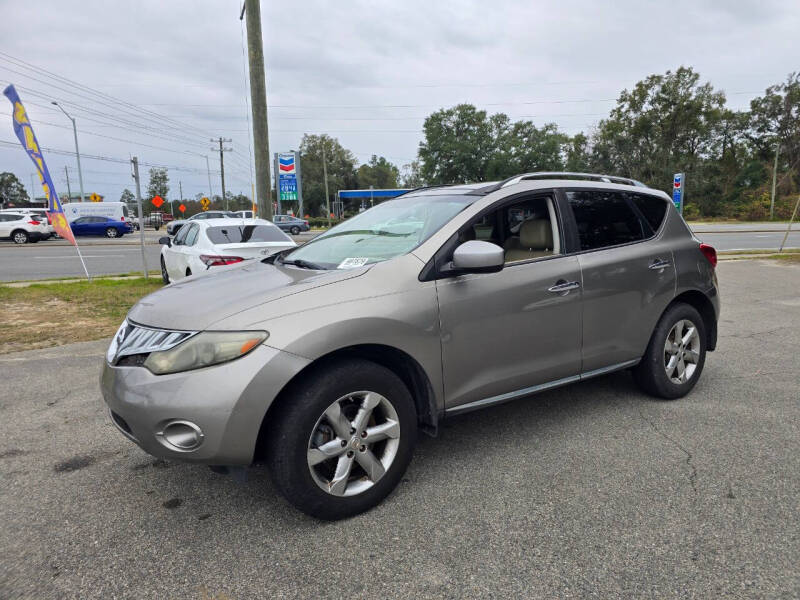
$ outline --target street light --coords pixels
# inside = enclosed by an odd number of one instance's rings
[[[55,101],[50,102],[59,108],[72,122],[76,153],[80,190],[81,200],[82,204],[85,201],[81,167],[79,150],[78,147],[78,141],[76,125],[76,120],[68,114],[62,106]]]

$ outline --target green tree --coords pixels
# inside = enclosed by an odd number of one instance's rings
[[[382,189],[396,188],[397,186],[400,173],[398,168],[383,157],[379,158],[373,154],[369,162],[360,166],[357,171],[357,184],[359,188],[364,189],[371,187]]]
[[[300,144],[300,156],[304,210],[308,214],[320,216],[324,216],[326,208],[323,174],[323,164],[322,149],[324,145],[327,166],[328,186],[331,203],[335,200],[337,190],[355,188],[357,184],[355,165],[356,161],[354,155],[342,146],[337,139],[325,134],[318,135],[304,134]]]
[[[688,67],[680,67],[674,72],[668,71],[663,75],[652,75],[637,83],[631,91],[623,90],[608,119],[601,121],[593,139],[592,162],[594,170],[629,176],[640,180],[653,187],[670,191],[673,173],[680,172],[687,173],[687,199],[694,197],[702,201],[703,195],[699,193],[697,183],[703,180],[702,169],[704,161],[712,157],[715,139],[724,110],[725,96],[709,83],[700,84],[700,75]]]
[[[148,199],[151,199],[157,195],[166,200],[169,190],[167,169],[163,168],[154,167],[149,169],[149,180],[147,188],[147,193]]]
[[[9,203],[19,204],[30,200],[28,193],[23,185],[13,173],[9,172],[0,173],[0,203],[4,206]]]
[[[119,201],[127,204],[131,204],[135,202],[135,197],[133,193],[129,189],[125,188],[122,193]]]
[[[420,163],[417,159],[407,164],[403,165],[400,177],[400,181],[401,187],[413,189],[426,185],[425,184],[421,171]]]
[[[485,112],[469,104],[461,104],[448,109],[442,109],[433,113],[426,118],[423,127],[424,141],[420,143],[418,152],[422,176],[431,185],[463,183],[474,181],[486,181],[489,167],[495,157],[496,138],[493,129],[504,124],[498,122],[492,123]]]
[[[589,147],[589,140],[586,135],[581,132],[568,139],[565,145],[566,160],[565,161],[565,170],[571,172],[589,172],[591,169],[591,155]]]
[[[790,73],[785,83],[769,86],[764,95],[751,101],[750,120],[750,140],[757,158],[763,162],[770,179],[774,163],[775,153],[779,146],[778,159],[778,195],[794,194],[800,187],[800,73]]]
[[[540,171],[558,171],[564,169],[564,148],[569,139],[565,134],[559,132],[556,124],[550,123],[538,128],[530,121],[521,121],[503,124],[503,119],[494,119],[495,131],[498,137],[495,143],[496,149],[488,175],[490,179],[503,179],[522,173]],[[500,117],[507,119],[506,115],[494,115]]]

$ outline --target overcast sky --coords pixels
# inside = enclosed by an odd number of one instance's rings
[[[649,75],[687,64],[728,95],[729,107],[746,108],[751,98],[800,67],[800,1],[736,0],[672,2],[617,0],[614,4],[593,0],[461,2],[401,1],[280,2],[262,1],[262,22],[266,60],[271,152],[297,149],[302,134],[328,132],[365,163],[374,152],[401,166],[415,158],[424,117],[434,110],[463,102],[540,124],[554,121],[565,132],[589,131],[608,113],[620,91]],[[205,154],[218,174],[219,158],[210,148],[210,137],[232,138],[233,152],[226,154],[226,188],[249,195],[251,178],[245,84],[239,0],[146,1],[0,0],[0,85],[16,84],[42,146],[67,151],[74,150],[70,121],[49,102],[58,99],[77,119],[86,194],[96,191],[116,201],[124,187],[133,189],[129,165],[88,156],[126,160],[134,154],[143,162],[170,166],[170,198],[178,198],[178,181],[182,181],[184,198],[208,192]],[[21,148],[0,143],[0,171],[13,171],[28,188],[34,169]],[[44,151],[59,193],[66,193],[65,164],[69,169],[73,194],[78,188],[75,157]],[[14,140],[9,102],[0,97],[0,141]],[[88,87],[76,89],[18,60]],[[220,193],[219,175],[212,175],[213,193]],[[106,94],[129,104],[124,105],[97,94]]]

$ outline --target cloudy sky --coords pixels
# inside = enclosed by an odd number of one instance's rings
[[[554,121],[565,132],[590,131],[613,105],[620,90],[649,75],[688,64],[725,93],[732,108],[747,108],[750,99],[800,66],[800,2],[760,0],[675,1],[619,0],[613,3],[593,0],[523,1],[307,1],[292,3],[263,0],[262,13],[269,104],[270,152],[297,149],[302,133],[330,133],[365,163],[374,152],[402,166],[415,158],[425,115],[439,108],[465,102],[540,124]],[[58,100],[77,120],[86,194],[96,191],[115,201],[126,186],[133,189],[128,158],[135,154],[144,163],[170,166],[171,198],[178,198],[178,181],[182,181],[184,198],[209,191],[205,155],[211,160],[213,194],[220,192],[218,153],[210,151],[212,137],[232,138],[232,152],[226,154],[226,188],[249,195],[251,178],[240,0],[147,1],[0,0],[0,87],[14,82],[26,106],[42,146],[61,152],[44,152],[59,193],[66,193],[65,164],[75,193],[78,186],[70,121],[49,101]],[[4,143],[14,140],[8,101],[0,97],[0,171],[13,171],[29,188],[33,169],[20,147]]]

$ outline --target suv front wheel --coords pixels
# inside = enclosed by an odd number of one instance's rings
[[[335,520],[355,515],[375,506],[395,488],[411,459],[416,440],[417,422],[413,399],[404,383],[388,368],[361,359],[332,364],[317,371],[282,400],[266,431],[269,468],[276,488],[297,508],[317,518]]]
[[[656,326],[644,357],[634,370],[634,377],[638,385],[648,394],[665,399],[676,399],[684,396],[690,392],[698,380],[703,369],[706,356],[706,332],[704,323],[700,314],[693,306],[683,303],[677,303],[668,308]]]

